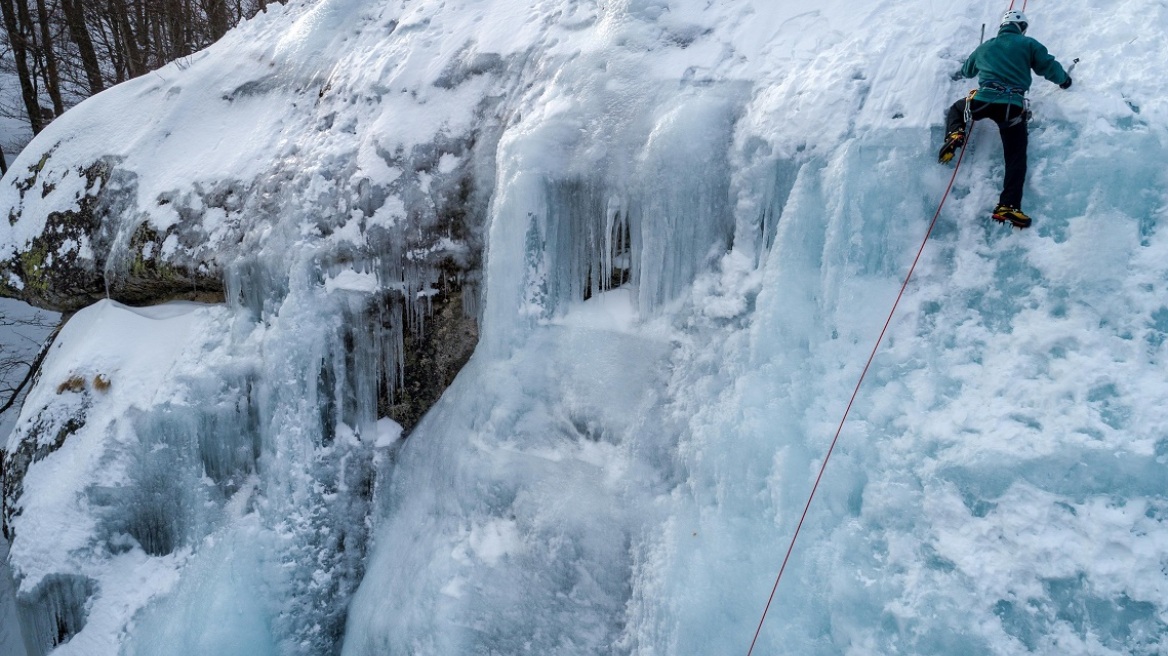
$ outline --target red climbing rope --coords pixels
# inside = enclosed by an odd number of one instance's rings
[[[902,286],[869,357],[858,380],[833,438],[827,451],[787,550],[749,649],[747,656],[751,656],[776,593],[780,581],[786,568],[814,497],[822,479],[829,460],[835,448],[862,384],[887,331],[902,298],[954,184],[964,156],[972,136],[972,130],[967,130],[968,139],[957,160],[951,178],[923,239]]]

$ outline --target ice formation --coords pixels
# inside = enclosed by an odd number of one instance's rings
[[[103,299],[70,318],[29,397],[6,451],[25,458],[18,492],[4,491],[25,642],[33,654],[654,654],[745,653],[821,457],[950,174],[934,162],[942,109],[967,89],[948,77],[1002,8],[975,2],[699,2],[686,0],[393,2],[325,0],[276,7],[193,59],[96,97],[53,124],[12,167],[55,183],[44,193],[17,193],[15,174],[0,187],[20,218],[0,227],[5,252],[22,250],[90,192],[84,167],[102,159],[134,186],[95,243],[60,242],[78,267],[102,258],[101,280],[115,291],[144,270],[203,269],[220,276],[227,302],[136,308]],[[760,637],[757,654],[1154,654],[1168,652],[1168,412],[1162,404],[1168,331],[1165,150],[1168,9],[1155,0],[1135,0],[1103,12],[1085,0],[1029,7],[1032,33],[1064,61],[1081,56],[1071,91],[1035,84],[1027,205],[1036,227],[1019,233],[986,221],[1003,168],[993,128],[977,126],[955,190],[859,398]],[[430,301],[445,282],[438,261],[456,261],[470,273],[460,305],[482,328],[473,358],[404,441],[381,398],[400,379],[407,332],[431,325]]]

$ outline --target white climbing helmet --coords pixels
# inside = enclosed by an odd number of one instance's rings
[[[1004,26],[1009,23],[1017,23],[1024,34],[1028,26],[1028,19],[1022,11],[1016,10],[1011,10],[1004,13],[1000,24]]]

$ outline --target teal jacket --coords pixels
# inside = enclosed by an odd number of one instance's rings
[[[1007,23],[1000,28],[997,36],[978,47],[963,65],[961,72],[965,78],[979,77],[979,88],[974,99],[994,103],[1008,103],[1024,107],[1024,95],[1029,89],[1032,82],[1031,69],[1053,83],[1061,85],[1068,80],[1069,76],[1062,66],[1039,41],[1023,34],[1019,26],[1014,23]]]

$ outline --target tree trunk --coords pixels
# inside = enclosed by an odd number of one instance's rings
[[[95,95],[104,89],[100,66],[85,19],[82,0],[61,0],[67,26],[72,40],[77,47],[88,82],[90,95]]]
[[[113,84],[118,84],[128,79],[128,72],[129,66],[126,61],[126,50],[122,43],[119,23],[114,17],[113,2],[106,4],[104,11],[98,8],[97,13],[99,17],[97,34],[102,48],[102,57],[112,65],[114,74]],[[82,0],[72,0],[78,3]]]
[[[45,61],[45,85],[53,104],[54,116],[59,116],[64,113],[65,109],[60,87],[60,80],[56,57],[50,32],[50,20],[44,0],[36,0],[38,16],[41,34],[41,46],[43,50]]]
[[[212,41],[217,41],[225,35],[230,26],[230,18],[226,0],[206,0],[205,5],[205,10],[207,15],[209,36]]]
[[[127,33],[137,39],[129,39],[136,44],[139,55],[136,59],[138,70],[134,72],[133,77],[153,69],[156,65],[158,46],[156,42],[152,45],[151,23],[149,19],[146,2],[134,2],[135,16],[135,25],[131,28],[128,16],[125,28]],[[152,59],[151,54],[156,55]]]
[[[111,20],[115,22],[125,56],[125,62],[128,78],[134,78],[147,70],[142,57],[142,50],[139,46],[136,35],[131,27],[128,9],[125,4],[110,0]]]
[[[27,60],[28,52],[27,40],[24,33],[19,26],[13,0],[0,0],[0,8],[13,52],[23,99],[31,128],[34,135],[39,133],[44,127],[37,93]]]

